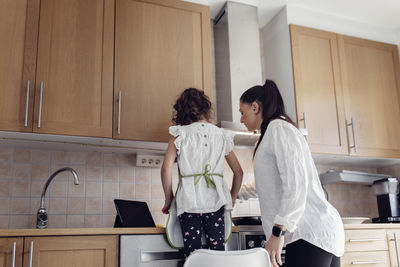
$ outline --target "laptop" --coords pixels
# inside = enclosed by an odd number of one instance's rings
[[[138,201],[126,200],[118,199],[114,199],[114,203],[117,211],[116,219],[115,220],[114,227],[156,227],[156,226],[146,202]]]

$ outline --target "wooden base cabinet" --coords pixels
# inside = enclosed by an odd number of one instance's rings
[[[113,267],[118,266],[118,236],[56,236],[54,237],[26,237],[24,243],[24,267],[47,267],[60,266],[91,267]],[[29,265],[31,258],[33,263]]]
[[[22,266],[23,243],[23,239],[22,237],[20,238],[0,238],[0,267],[8,267],[13,266],[18,267]]]
[[[18,267],[46,267],[63,266],[67,267],[71,266],[78,267],[114,267],[118,266],[118,254],[119,244],[117,235],[105,235],[103,236],[62,236],[40,237],[1,238],[0,239],[0,267],[7,267],[11,266]]]

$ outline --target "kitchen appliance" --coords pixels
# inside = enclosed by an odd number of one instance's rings
[[[120,267],[172,267],[183,266],[184,259],[183,256],[183,252],[170,246],[166,238],[166,234],[145,234],[141,235],[120,235]],[[238,250],[238,233],[233,233],[226,245],[225,250]]]
[[[377,198],[377,201],[379,217],[377,218],[373,218],[371,222],[378,223],[391,223],[400,222],[399,197],[399,183],[397,178],[385,178],[373,182],[372,188]]]
[[[232,217],[232,221],[239,229],[239,249],[242,250],[254,248],[259,247],[265,247],[267,240],[267,238],[263,230],[262,225],[261,216],[242,216],[238,217]],[[281,256],[283,264],[285,262],[285,258],[286,250],[283,246]]]

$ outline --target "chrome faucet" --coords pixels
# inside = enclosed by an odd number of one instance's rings
[[[46,192],[49,185],[54,178],[60,173],[65,171],[69,171],[73,174],[74,180],[74,184],[77,185],[79,184],[79,179],[78,175],[75,170],[69,167],[59,169],[52,174],[50,176],[46,182],[42,191],[40,203],[40,207],[37,213],[37,221],[36,228],[41,229],[47,228],[48,222],[48,218],[47,211],[44,207],[44,201]]]

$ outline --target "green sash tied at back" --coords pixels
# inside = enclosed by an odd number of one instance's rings
[[[207,187],[212,187],[215,189],[216,187],[214,181],[210,178],[215,175],[223,178],[223,175],[216,173],[209,173],[211,167],[210,164],[206,164],[205,169],[203,173],[187,175],[183,175],[181,174],[179,169],[178,168],[180,178],[194,177],[195,179],[195,185],[197,185],[203,176],[205,180],[206,181]]]

